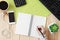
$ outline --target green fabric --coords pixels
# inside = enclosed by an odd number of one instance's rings
[[[9,7],[8,10],[14,10],[15,11],[15,15],[17,19],[18,13],[19,12],[26,13],[35,15],[44,16],[48,16],[50,13],[50,11],[44,6],[43,5],[40,1],[39,3],[39,0],[26,0],[27,4],[23,6],[19,7],[15,7],[14,0],[5,0],[9,3]]]

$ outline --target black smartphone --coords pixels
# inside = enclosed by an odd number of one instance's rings
[[[60,20],[60,0],[40,0],[38,1],[42,2],[43,6],[44,4],[46,8],[51,11],[52,14],[55,15],[56,18]]]
[[[14,11],[10,11],[8,12],[9,20],[9,24],[15,24],[15,20]]]

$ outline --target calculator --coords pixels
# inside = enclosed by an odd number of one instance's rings
[[[22,6],[26,4],[26,0],[14,0],[15,6],[18,7]]]
[[[42,2],[43,6],[44,4],[46,8],[51,11],[53,15],[55,15],[56,18],[60,20],[60,0],[40,0],[38,1]]]

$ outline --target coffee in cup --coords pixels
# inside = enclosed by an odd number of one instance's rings
[[[2,10],[6,10],[8,7],[8,3],[5,1],[1,1],[0,4],[0,9]]]

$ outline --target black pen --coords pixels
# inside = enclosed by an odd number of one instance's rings
[[[43,37],[44,38],[45,38],[44,34],[42,32],[42,28],[38,28],[39,31]]]
[[[44,34],[40,31],[40,32],[43,37],[44,38],[45,38]]]

